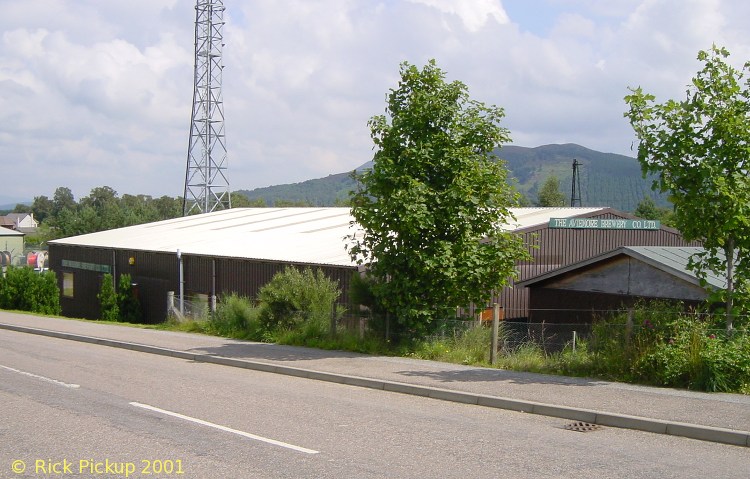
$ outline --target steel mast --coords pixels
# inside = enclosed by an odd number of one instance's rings
[[[218,209],[231,208],[229,183],[226,176],[227,162],[227,155],[224,120],[224,107],[222,93],[222,75],[223,67],[222,58],[224,15],[225,9],[222,0],[197,0],[196,7],[193,105],[192,110],[183,202],[183,216],[195,213],[207,213]]]
[[[580,164],[575,158],[572,166],[573,170],[572,180],[571,197],[570,207],[580,206],[582,206],[581,199],[581,191],[579,169]]]

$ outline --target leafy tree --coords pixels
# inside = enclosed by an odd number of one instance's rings
[[[638,204],[633,213],[635,216],[646,219],[654,220],[658,220],[663,224],[669,226],[673,226],[672,217],[672,213],[670,209],[658,207],[651,197],[645,196]]]
[[[22,213],[27,214],[32,213],[32,207],[29,205],[21,203],[17,203],[12,212],[15,213]]]
[[[182,203],[183,201],[181,197],[174,198],[165,195],[152,201],[157,212],[159,220],[162,220],[180,217],[182,214]]]
[[[494,149],[510,139],[508,131],[499,125],[504,110],[469,99],[466,85],[458,81],[446,83],[444,73],[432,60],[421,70],[407,63],[401,65],[399,86],[388,94],[386,114],[375,116],[368,121],[376,150],[372,168],[355,175],[362,187],[352,195],[352,213],[365,232],[350,236],[349,251],[353,259],[367,266],[374,281],[373,292],[384,307],[396,315],[399,324],[415,333],[428,331],[438,320],[455,314],[455,307],[488,301],[492,289],[500,289],[515,273],[515,262],[527,254],[520,238],[503,230],[503,226],[512,216],[509,208],[517,203],[519,195],[507,182],[507,168],[493,154]]]
[[[638,204],[636,208],[633,212],[636,217],[652,220],[659,220],[661,215],[659,209],[654,201],[649,197],[644,197]]]
[[[53,215],[55,216],[65,209],[74,210],[78,207],[72,192],[68,187],[58,187],[55,191],[53,197]]]
[[[538,193],[538,206],[545,207],[562,207],[567,205],[567,198],[560,190],[560,180],[555,176],[553,175],[548,177]]]
[[[230,195],[233,208],[260,207],[266,207],[266,201],[262,198],[258,198],[251,200],[245,194],[238,192],[231,192]]]
[[[79,202],[80,206],[89,206],[95,209],[100,210],[106,207],[107,204],[110,204],[116,201],[118,197],[117,192],[109,186],[94,187],[88,196],[83,198]]]
[[[748,290],[750,275],[750,180],[747,173],[750,166],[750,82],[747,78],[750,61],[739,70],[726,63],[730,53],[725,49],[714,46],[711,50],[699,52],[698,58],[704,65],[694,78],[687,91],[686,99],[681,101],[670,100],[656,105],[654,96],[646,93],[639,87],[630,89],[631,93],[624,98],[630,108],[626,113],[639,141],[638,158],[644,174],[653,173],[658,175],[653,187],[670,194],[670,200],[674,205],[674,223],[688,240],[702,240],[706,252],[692,257],[690,267],[702,278],[711,273],[727,277],[727,288],[714,299],[726,301],[727,309],[726,328],[732,331],[735,303],[745,308],[750,306]]]
[[[527,196],[522,193],[519,192],[518,207],[531,207],[532,203]]]
[[[119,198],[116,191],[108,186],[93,188],[90,194],[76,203],[69,189],[62,187],[56,189],[51,211],[45,219],[43,238],[48,239],[71,236],[178,217],[182,215],[182,199],[165,196],[155,199],[148,195],[132,195],[126,194]],[[44,197],[37,197],[34,202],[44,206]]]
[[[278,199],[274,201],[274,207],[309,207],[314,206],[309,201],[305,200],[292,200]]]
[[[49,216],[53,214],[54,203],[45,195],[35,197],[31,208],[36,220],[41,223],[46,220]]]
[[[334,201],[333,206],[336,207],[351,207],[351,198],[347,197],[348,198],[344,198],[337,197]]]

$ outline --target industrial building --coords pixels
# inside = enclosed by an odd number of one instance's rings
[[[255,297],[259,289],[287,265],[318,267],[333,280],[338,280],[342,291],[347,291],[352,274],[356,269],[344,248],[343,236],[349,231],[351,218],[348,208],[235,208],[56,240],[49,243],[50,268],[57,273],[63,314],[67,316],[95,319],[100,317],[98,294],[104,274],[109,272],[116,278],[123,274],[130,275],[143,308],[145,321],[152,324],[166,319],[168,291],[190,297],[200,294],[210,297],[232,292],[249,297]]]
[[[589,259],[625,246],[701,246],[700,241],[686,242],[678,230],[661,225],[659,221],[645,220],[623,212],[609,208],[521,208],[518,213],[519,223],[515,233],[522,235],[532,257],[532,261],[519,263],[516,284],[562,267]],[[496,297],[496,301],[503,307],[505,318],[514,321],[527,320],[529,316],[529,289],[524,287],[504,288]]]
[[[551,271],[517,284],[519,288],[528,288],[530,295],[530,308],[529,321],[537,323],[562,323],[573,324],[590,323],[603,313],[629,307],[641,301],[658,300],[679,303],[686,308],[698,306],[706,300],[711,290],[726,288],[726,279],[711,274],[707,274],[705,287],[688,265],[689,259],[704,249],[697,247],[622,247],[604,254]]]
[[[105,272],[117,277],[127,272],[135,285],[147,322],[160,322],[166,318],[168,291],[187,296],[200,294],[213,297],[232,292],[255,298],[259,289],[287,265],[316,267],[338,282],[343,293],[341,301],[345,303],[351,277],[358,269],[345,249],[347,236],[356,232],[356,224],[348,208],[236,208],[51,241],[49,245],[49,267],[58,274],[63,315],[95,319],[101,314],[97,297]],[[519,264],[519,281],[625,246],[657,245],[662,246],[687,246],[678,231],[607,208],[518,208],[511,210],[516,218],[507,228],[524,236],[534,260]],[[528,291],[524,288],[507,288],[497,294],[495,298],[503,307],[508,318],[528,318]]]

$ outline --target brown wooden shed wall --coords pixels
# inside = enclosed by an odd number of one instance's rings
[[[609,317],[614,312],[624,310],[635,305],[640,302],[648,302],[656,299],[664,301],[666,298],[655,298],[632,295],[622,295],[589,291],[575,291],[540,287],[531,292],[530,301],[531,316],[530,321],[534,323],[559,324],[590,324],[595,320]],[[702,302],[674,299],[674,303],[681,303],[686,310],[697,307]]]

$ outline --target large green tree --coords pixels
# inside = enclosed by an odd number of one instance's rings
[[[76,202],[70,189],[66,187],[60,187],[55,190],[53,201],[44,196],[36,197],[32,208],[36,215],[38,210],[43,217],[41,237],[44,240],[77,235],[178,217],[182,215],[182,199],[165,196],[156,199],[148,195],[136,195],[124,194],[121,199],[115,190],[107,186],[93,188],[88,196],[81,198],[80,202]]]
[[[372,168],[356,175],[361,187],[352,195],[352,213],[364,233],[352,235],[349,250],[353,258],[366,267],[374,282],[373,291],[382,306],[392,313],[401,326],[416,333],[429,330],[435,320],[455,314],[456,307],[485,303],[493,290],[502,288],[515,273],[515,262],[527,254],[521,239],[504,230],[503,226],[513,218],[509,208],[517,204],[519,194],[508,185],[506,164],[493,156],[493,150],[509,140],[509,132],[498,124],[504,115],[503,109],[471,100],[466,86],[458,81],[446,82],[444,72],[431,60],[422,70],[405,62],[401,66],[399,87],[391,90],[387,98],[386,115],[375,116],[368,121],[376,151]]]
[[[655,220],[659,220],[662,224],[670,227],[674,226],[672,220],[672,213],[671,209],[658,207],[653,199],[648,196],[644,196],[638,204],[633,212],[634,215],[640,218]]]
[[[735,306],[748,307],[748,286],[750,279],[750,179],[748,175],[750,167],[750,82],[747,76],[750,63],[745,63],[739,70],[728,63],[729,51],[715,46],[711,50],[699,52],[698,59],[704,66],[692,80],[684,100],[657,104],[653,95],[645,93],[640,87],[630,89],[632,93],[624,97],[630,109],[626,113],[639,141],[638,158],[644,174],[653,173],[658,175],[653,187],[670,194],[670,200],[674,205],[674,223],[687,240],[702,240],[706,253],[691,258],[691,266],[701,278],[711,274],[727,277],[727,288],[716,298],[727,303],[727,330],[732,331]]]
[[[567,205],[567,199],[560,189],[560,180],[554,175],[550,175],[540,189],[537,195],[538,199],[538,206],[543,207],[562,207]]]
[[[53,213],[54,203],[46,196],[43,195],[35,197],[32,206],[32,211],[35,216],[35,219],[39,222],[43,222]]]

